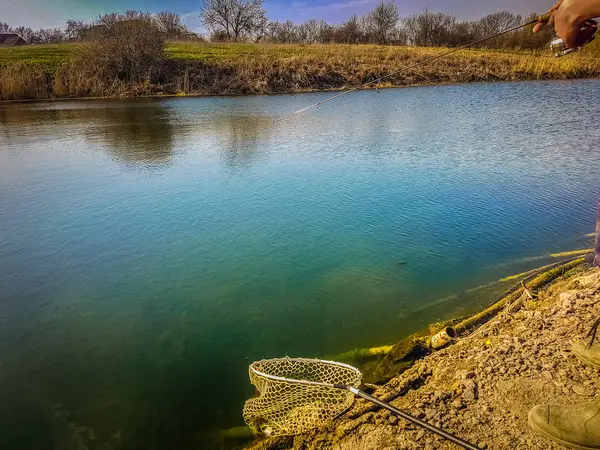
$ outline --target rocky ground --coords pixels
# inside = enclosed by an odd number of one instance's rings
[[[395,398],[391,404],[484,448],[497,449],[555,449],[562,448],[533,433],[528,427],[527,418],[529,409],[538,403],[582,403],[591,401],[600,394],[600,371],[587,366],[573,356],[569,348],[574,339],[584,338],[596,318],[600,317],[600,269],[590,269],[566,279],[559,280],[538,293],[534,301],[525,295],[475,332],[450,346],[423,359],[401,375],[374,391],[373,396],[384,399]],[[306,435],[255,443],[252,448],[312,450],[321,449],[351,450],[364,449],[392,450],[397,449],[454,449],[458,447],[361,400],[357,400],[350,411],[325,428]]]

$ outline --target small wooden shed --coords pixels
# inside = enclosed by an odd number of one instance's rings
[[[0,35],[0,47],[13,47],[18,46],[27,45],[27,42],[18,35],[13,33],[5,33]]]

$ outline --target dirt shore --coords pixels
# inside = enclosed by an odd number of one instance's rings
[[[373,396],[384,399],[395,398],[391,404],[484,448],[495,449],[557,449],[562,448],[533,433],[528,427],[527,418],[529,409],[539,403],[573,404],[593,401],[600,393],[600,371],[587,366],[572,355],[570,347],[574,340],[584,338],[596,318],[600,317],[600,270],[583,267],[564,276],[538,292],[533,301],[524,293],[522,298],[508,306],[493,319],[456,343],[421,360],[410,369],[374,391]],[[347,450],[370,449],[386,450],[401,449],[454,449],[458,447],[404,421],[361,400],[357,400],[349,411],[328,426],[305,435],[254,442],[250,449],[285,449],[306,450],[326,449]]]

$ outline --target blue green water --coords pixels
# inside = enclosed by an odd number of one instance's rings
[[[596,106],[600,99],[600,80],[470,85],[359,92],[290,121],[271,125],[272,119],[327,97],[322,94],[265,97],[66,102],[0,106],[0,449],[193,449],[210,447],[209,440],[218,430],[240,425],[242,403],[252,393],[246,367],[254,360],[277,356],[331,357],[353,348],[391,343],[433,321],[485,305],[506,285],[469,294],[464,291],[549,261],[529,257],[590,246],[600,175],[599,131]]]

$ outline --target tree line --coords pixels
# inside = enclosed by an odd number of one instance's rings
[[[537,16],[534,12],[526,18],[506,11],[495,12],[475,21],[461,21],[449,14],[431,11],[427,8],[420,13],[403,18],[395,1],[382,1],[370,12],[362,16],[354,14],[346,21],[339,25],[331,25],[322,20],[313,19],[301,24],[297,24],[289,20],[284,22],[268,20],[266,11],[263,6],[263,0],[202,0],[201,18],[213,41],[245,41],[281,43],[309,44],[320,43],[402,45],[427,46],[460,46],[530,21]],[[534,35],[528,30],[512,33],[489,42],[485,46],[495,48],[519,48],[530,49],[541,48],[547,45],[553,33],[549,28],[541,33]]]
[[[90,23],[74,20],[67,20],[66,27],[34,30],[29,27],[21,26],[13,28],[7,23],[0,21],[0,33],[14,33],[18,35],[29,44],[52,44],[74,42],[81,42],[95,32],[99,26],[105,26],[124,21],[142,21],[151,27],[152,31],[161,34],[166,40],[201,39],[199,35],[191,31],[183,23],[180,15],[166,10],[153,14],[132,10],[121,13],[112,13],[100,16],[96,21]]]
[[[525,17],[504,11],[489,14],[478,20],[461,21],[451,14],[426,10],[403,18],[395,1],[383,0],[370,12],[362,16],[353,14],[342,24],[332,25],[322,20],[312,19],[300,24],[289,21],[269,21],[262,0],[202,0],[201,19],[209,34],[210,41],[223,42],[264,42],[288,44],[370,44],[456,47],[478,40],[532,20],[536,14]],[[65,28],[33,30],[23,26],[14,28],[0,21],[0,33],[16,33],[30,44],[47,44],[84,41],[97,31],[99,27],[125,21],[143,21],[153,32],[158,33],[166,40],[203,39],[183,24],[181,16],[169,11],[163,11],[153,14],[137,11],[102,15],[96,22],[86,23],[82,21],[68,20]],[[534,49],[546,47],[553,34],[549,26],[539,34],[533,34],[527,28],[484,43],[487,48]]]

